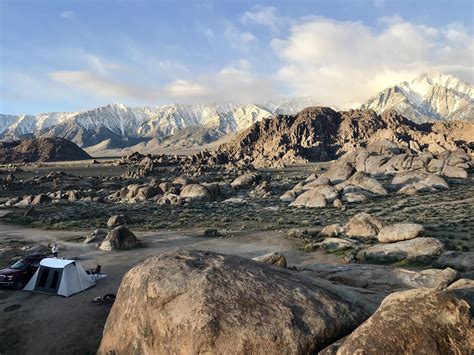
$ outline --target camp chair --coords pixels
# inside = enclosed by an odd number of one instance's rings
[[[97,265],[96,269],[92,269],[90,270],[91,278],[95,280],[100,277],[101,277],[101,265]]]

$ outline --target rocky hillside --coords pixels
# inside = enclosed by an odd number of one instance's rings
[[[464,145],[474,141],[474,125],[466,122],[448,122],[419,125],[405,118],[393,110],[386,111],[381,116],[372,110],[353,110],[342,112],[338,112],[326,107],[314,107],[306,109],[295,115],[282,115],[255,123],[252,127],[239,133],[233,140],[218,147],[215,151],[201,155],[205,158],[212,155],[212,160],[222,163],[230,161],[239,161],[253,164],[258,167],[278,166],[316,161],[328,161],[336,158],[359,147],[363,147],[370,143],[383,140],[389,140],[416,151],[426,148],[434,152],[446,149],[453,149],[457,146]]]
[[[19,141],[0,143],[0,163],[39,162],[66,161],[91,159],[91,156],[75,144],[65,139],[56,137],[54,138],[41,138]]]
[[[389,109],[394,109],[404,116],[418,123],[445,120],[455,120],[474,121],[474,88],[470,85],[451,75],[446,75],[439,73],[433,73],[431,74],[424,74],[410,81],[403,82],[386,89],[371,98],[360,107],[363,109],[372,109],[379,113]]]

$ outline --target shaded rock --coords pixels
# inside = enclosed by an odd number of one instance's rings
[[[325,196],[320,192],[318,188],[314,188],[303,193],[296,198],[289,206],[294,207],[302,207],[321,208],[326,207],[327,203]]]
[[[474,252],[447,251],[440,255],[440,256],[436,261],[435,265],[442,267],[451,267],[457,270],[462,271],[470,271],[474,270]]]
[[[415,238],[419,236],[424,232],[424,228],[422,225],[413,223],[400,223],[387,226],[383,227],[378,234],[377,239],[382,243],[389,243],[399,241],[407,240]]]
[[[280,196],[280,200],[284,202],[292,202],[297,198],[298,194],[293,190],[289,190],[284,193],[284,194]]]
[[[320,176],[320,179],[328,179],[331,183],[336,184],[347,180],[355,171],[354,166],[350,163],[342,161],[341,162],[337,161],[339,162],[334,163],[330,166],[329,170],[324,173]]]
[[[117,353],[213,353],[218,354],[259,353],[264,349],[267,354],[287,354],[314,353],[345,335],[368,317],[368,312],[361,306],[363,295],[354,289],[335,285],[322,279],[312,279],[302,273],[274,267],[235,256],[201,251],[187,251],[179,250],[148,259],[127,272],[123,279],[115,301],[106,323],[98,354]]]
[[[402,260],[421,261],[427,260],[439,255],[445,250],[444,244],[438,239],[426,237],[419,237],[414,239],[393,243],[375,245],[361,251],[357,255],[357,260],[366,260],[384,262],[390,262]]]
[[[365,288],[376,291],[388,293],[415,288],[442,288],[454,282],[459,276],[455,270],[448,268],[443,270],[439,269],[429,269],[417,271],[383,265],[355,264],[337,265],[316,263],[315,264],[304,266],[314,272],[316,276],[335,282],[354,287]]]
[[[341,200],[339,199],[335,199],[333,202],[333,207],[337,208],[338,209],[342,209],[344,206]]]
[[[100,245],[99,248],[102,250],[110,251],[111,250],[125,250],[133,248],[137,245],[138,241],[136,237],[127,227],[123,226],[119,226],[114,229],[110,232],[107,235]]]
[[[253,186],[260,178],[260,175],[259,175],[255,173],[247,173],[242,175],[241,175],[232,181],[231,186],[234,188],[249,188]]]
[[[374,153],[378,155],[383,155],[387,154],[391,155],[396,154],[400,154],[401,150],[396,143],[387,139],[382,139],[382,140],[369,144],[366,149],[368,153]]]
[[[107,222],[107,227],[114,227],[127,224],[126,223],[126,217],[123,215],[114,215],[110,217]]]
[[[284,255],[278,252],[274,252],[272,253],[264,254],[264,255],[252,258],[252,260],[266,264],[276,266],[283,268],[287,268],[287,263],[286,259]]]
[[[453,283],[447,288],[447,292],[456,297],[464,300],[469,303],[470,307],[471,317],[474,316],[474,280],[465,278],[463,278],[458,280]]]
[[[51,201],[51,198],[44,194],[39,194],[38,196],[37,194],[31,202],[31,205],[37,205],[47,203]]]
[[[469,176],[466,170],[462,168],[454,166],[445,166],[442,171],[441,174],[444,176],[451,178],[460,178],[465,179]]]
[[[350,184],[377,195],[387,195],[388,193],[384,186],[380,182],[366,174],[362,172],[356,172],[350,179],[345,182],[348,184]]]
[[[82,149],[72,142],[63,138],[57,137],[40,137],[42,138],[37,138],[11,142],[0,143],[0,163],[27,162],[41,162],[60,161],[83,160],[91,159],[91,156],[89,155]]]
[[[343,232],[350,237],[358,237],[375,238],[383,226],[382,222],[376,217],[366,213],[358,213],[349,220],[343,228]]]
[[[326,226],[321,230],[320,235],[324,237],[336,237],[340,236],[343,232],[343,227],[339,224],[332,224]]]
[[[165,193],[169,191],[173,186],[171,183],[167,182],[163,182],[158,185],[162,192],[163,191]]]
[[[176,177],[173,181],[172,184],[184,186],[188,184],[189,182],[189,181],[186,177],[182,176],[178,176],[180,177]]]
[[[70,201],[75,201],[80,200],[83,196],[82,191],[72,190],[68,192],[67,196],[67,200]]]
[[[107,235],[107,233],[106,232],[102,230],[96,229],[85,238],[84,242],[85,244],[94,243],[100,243],[104,240]]]
[[[364,354],[419,354],[421,350],[426,354],[468,354],[474,352],[474,333],[469,312],[469,306],[467,302],[451,296],[448,292],[419,289],[395,293],[387,297],[376,312],[365,322],[349,335],[338,350],[337,354],[343,355]]]
[[[349,193],[345,193],[342,197],[342,201],[343,201],[347,203],[357,203],[366,202],[368,199],[369,198],[365,195],[359,193],[351,192],[347,192]]]
[[[180,196],[172,193],[168,193],[158,199],[157,203],[161,205],[167,204],[174,205],[179,205],[183,204],[183,198]]]
[[[14,206],[19,207],[23,207],[30,206],[34,199],[34,196],[32,195],[28,195],[30,196],[26,196],[14,205]]]
[[[354,240],[349,239],[335,238],[327,238],[322,241],[315,244],[315,246],[319,247],[331,252],[340,251],[349,249],[353,249],[357,247],[358,247],[358,242]]]
[[[442,171],[444,167],[445,163],[445,160],[443,159],[431,159],[428,164],[427,166],[427,170],[430,172],[434,173],[438,173]]]
[[[201,185],[197,184],[186,184],[188,185],[184,186],[180,194],[181,199],[182,198],[187,199],[194,201],[207,202],[211,201],[212,197],[210,191],[205,187]]]

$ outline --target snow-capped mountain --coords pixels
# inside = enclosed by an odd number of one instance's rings
[[[198,104],[194,105],[178,104],[153,107],[145,107],[131,108],[121,104],[110,104],[105,106],[79,112],[65,113],[48,113],[37,115],[0,115],[0,138],[18,138],[26,135],[43,136],[49,137],[58,136],[70,140],[83,147],[93,146],[108,139],[114,146],[121,142],[125,145],[135,144],[143,140],[154,138],[164,139],[177,134],[182,131],[191,132],[198,132],[202,136],[206,130],[210,132],[209,139],[217,139],[221,136],[239,131],[248,127],[255,122],[275,114],[297,112],[313,103],[307,98],[296,98],[258,105],[251,104],[239,105],[230,102],[224,103]]]
[[[264,102],[261,106],[267,110],[275,114],[295,114],[305,108],[313,106],[317,106],[319,104],[313,98],[309,97],[296,97],[294,98],[285,98],[278,100],[273,100]]]
[[[387,109],[394,109],[404,116],[418,123],[443,120],[457,120],[474,121],[474,87],[451,75],[447,75],[439,73],[432,73],[430,74],[424,74],[410,81],[406,81],[384,90],[364,103],[360,108],[368,108],[380,113]]]

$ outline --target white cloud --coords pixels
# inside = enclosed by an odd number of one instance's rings
[[[190,82],[186,80],[182,79],[177,79],[164,87],[164,92],[168,94],[167,96],[174,98],[196,98],[205,96],[210,94],[209,89],[205,87],[205,86],[195,82]]]
[[[248,49],[251,44],[256,43],[257,39],[252,33],[245,31],[241,31],[233,25],[229,25],[226,29],[224,34],[230,45],[235,48],[244,50]]]
[[[267,7],[257,6],[251,11],[246,12],[242,17],[242,23],[254,23],[272,28],[275,28],[281,20],[277,16],[275,7]]]
[[[136,99],[148,99],[152,98],[151,91],[148,91],[142,88],[138,88],[128,84],[102,76],[96,73],[88,71],[57,71],[49,73],[50,78],[71,88],[76,90],[85,91],[92,95],[96,95],[113,99],[122,98],[126,97]]]
[[[176,102],[234,101],[243,103],[256,102],[283,95],[296,96],[312,96],[323,105],[343,107],[363,102],[382,89],[425,72],[434,70],[454,74],[469,82],[474,80],[473,66],[474,38],[463,25],[456,23],[437,28],[408,22],[399,17],[382,17],[373,28],[360,22],[344,22],[318,17],[304,18],[290,28],[287,36],[273,39],[270,44],[273,51],[266,48],[251,32],[243,31],[235,24],[226,24],[224,34],[204,31],[210,37],[223,35],[227,40],[227,45],[241,52],[239,56],[213,72],[208,72],[204,69],[192,72],[191,68],[178,61],[155,57],[146,52],[138,51],[127,52],[127,59],[117,63],[88,52],[74,51],[74,70],[52,71],[49,76],[53,81],[90,97],[101,97],[108,101],[119,101],[137,104],[154,104]],[[263,66],[257,60],[265,50],[265,59],[277,70],[260,75],[257,70]],[[270,26],[271,21],[262,14],[246,15],[245,20]],[[262,7],[259,12],[267,14]]]
[[[76,12],[72,11],[68,10],[69,11],[65,11],[61,12],[59,16],[62,18],[66,19],[70,19],[74,17],[75,13]]]
[[[400,81],[408,79],[427,71],[438,70],[442,72],[450,72],[468,81],[472,81],[474,75],[472,66],[474,45],[473,38],[462,26],[449,25],[443,28],[435,28],[412,23],[395,17],[380,19],[378,28],[372,28],[360,22],[342,22],[324,18],[312,18],[292,27],[288,38],[272,40],[272,47],[283,63],[277,74],[279,79],[288,84],[293,94],[313,96],[324,105],[341,106],[350,102],[362,102],[379,91]]]

